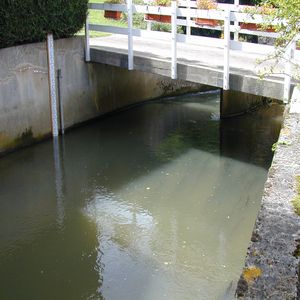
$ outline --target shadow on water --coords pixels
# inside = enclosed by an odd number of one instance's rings
[[[217,95],[211,95],[164,102],[152,102],[98,121],[68,133],[60,145],[47,142],[12,154],[0,160],[0,278],[1,282],[0,299],[31,298],[36,299],[220,299],[226,290],[231,292],[232,282],[238,277],[259,204],[267,169],[272,158],[271,147],[277,138],[280,126],[281,110],[276,105],[259,113],[224,121],[218,120],[219,102]]]

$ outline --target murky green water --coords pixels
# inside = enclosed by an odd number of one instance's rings
[[[271,158],[271,145],[276,140],[280,124],[280,109],[275,106],[263,113],[220,122],[217,117],[219,105],[216,94],[158,103],[150,103],[110,117],[68,133],[59,148],[59,153],[54,154],[56,148],[50,141],[14,153],[0,160],[0,299],[114,299],[119,300],[200,299],[222,299],[231,298],[234,285],[240,274],[253,225],[259,208],[262,190]]]

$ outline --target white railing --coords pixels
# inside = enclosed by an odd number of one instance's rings
[[[259,30],[255,30],[241,29],[240,23],[245,23],[264,24],[264,16],[259,14],[249,14],[241,12],[243,8],[243,5],[225,4],[218,4],[218,10],[198,10],[194,1],[187,0],[178,2],[173,0],[171,7],[163,7],[143,5],[136,5],[132,4],[132,0],[127,0],[126,5],[119,4],[97,3],[89,3],[89,9],[98,10],[103,10],[118,11],[127,13],[127,28],[94,24],[90,24],[88,18],[86,21],[86,61],[90,60],[89,30],[126,35],[128,36],[128,70],[134,69],[133,58],[133,36],[140,37],[171,41],[171,78],[177,79],[177,43],[189,43],[193,44],[217,47],[222,47],[224,51],[223,90],[229,90],[230,57],[230,50],[238,50],[260,54],[268,54],[275,50],[273,46],[238,41],[239,34],[247,34],[275,38],[279,35],[275,32],[270,32]],[[171,16],[171,33],[153,31],[149,30],[152,26],[147,26],[148,30],[134,29],[132,25],[132,17],[134,13],[151,14],[156,14],[164,16]],[[191,27],[219,30],[223,32],[223,39],[191,35],[190,30]],[[284,92],[284,97],[286,101],[290,98],[289,94],[291,82],[291,64],[286,62],[285,69]],[[198,26],[195,21],[197,18],[201,18],[217,20],[224,24],[213,27]],[[295,40],[287,50],[286,58],[291,59],[295,53],[296,45]],[[187,26],[187,34],[177,34],[177,25]],[[234,40],[230,40],[230,32],[234,32]],[[276,20],[269,25],[277,25]],[[297,51],[299,56],[300,51]]]

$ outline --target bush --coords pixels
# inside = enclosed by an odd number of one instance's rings
[[[88,0],[1,0],[0,13],[0,48],[21,44],[41,41],[46,38],[46,34],[52,32],[55,38],[63,38],[72,36],[81,29],[85,21],[87,12],[87,6]]]

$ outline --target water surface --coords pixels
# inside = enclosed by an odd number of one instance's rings
[[[227,299],[232,297],[232,291],[241,271],[251,233],[260,204],[262,190],[272,156],[271,147],[277,138],[281,119],[281,108],[275,105],[259,113],[224,121],[218,120],[219,104],[218,95],[210,94],[158,102],[153,102],[122,112],[69,132],[59,144],[54,144],[50,141],[19,151],[0,159],[0,299],[120,299],[124,300],[183,299]]]

